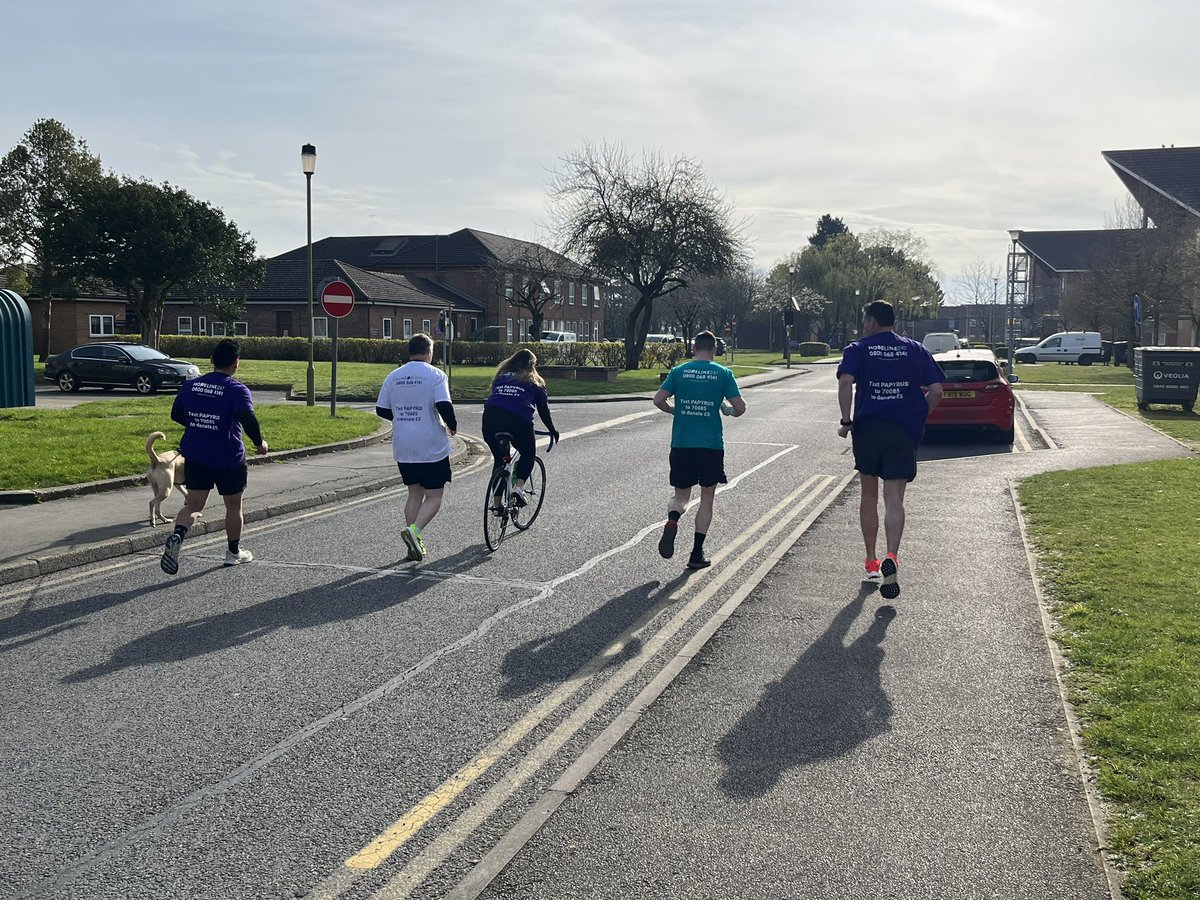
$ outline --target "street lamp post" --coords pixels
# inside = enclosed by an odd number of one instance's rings
[[[1017,266],[1017,246],[1021,233],[1021,229],[1011,229],[1009,235],[1012,243],[1010,256],[1009,271],[1009,306],[1007,338],[1007,356],[1010,372],[1015,371],[1015,334],[1016,328],[1014,318]]]
[[[994,330],[994,314],[998,299],[998,277],[994,277],[993,303],[989,308],[988,335],[988,342],[993,346],[990,348],[994,350],[995,341]]]
[[[795,306],[793,282],[795,271],[795,265],[788,265],[789,280],[788,284],[789,290],[788,307],[785,311],[785,323],[789,317],[794,318],[794,310]],[[786,368],[790,369],[791,365],[791,344],[792,324],[785,324],[784,332]]]
[[[303,144],[301,154],[302,168],[306,178],[307,259],[308,305],[307,344],[306,401],[308,406],[315,406],[314,337],[313,333],[314,321],[314,304],[311,205],[311,181],[316,165],[316,147],[311,144]]]

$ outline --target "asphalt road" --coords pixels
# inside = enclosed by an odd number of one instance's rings
[[[748,416],[726,424],[728,475],[707,547],[716,564],[704,573],[685,572],[690,515],[675,560],[662,560],[654,549],[665,506],[669,419],[641,402],[560,406],[555,421],[567,439],[547,457],[549,497],[537,523],[490,554],[482,547],[484,468],[456,475],[442,513],[426,533],[431,558],[417,568],[403,562],[400,492],[393,491],[252,528],[243,539],[255,563],[226,570],[220,538],[185,542],[178,578],[166,579],[148,554],[28,582],[0,593],[0,819],[0,897],[122,898],[706,896],[1103,897],[1083,791],[1072,760],[1006,484],[1037,468],[1181,453],[1126,420],[1072,419],[1075,407],[1048,407],[1047,418],[1068,423],[1062,450],[1043,450],[1028,427],[1015,450],[970,442],[931,445],[913,493],[904,597],[891,607],[862,587],[848,444],[837,439],[833,379],[824,371],[747,393]],[[462,430],[478,432],[478,407],[464,409]]]

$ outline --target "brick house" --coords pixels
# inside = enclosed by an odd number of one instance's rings
[[[460,339],[482,334],[486,328],[510,341],[526,340],[530,333],[531,313],[511,303],[525,260],[534,253],[553,262],[553,302],[545,311],[545,328],[575,331],[581,340],[600,340],[603,334],[603,304],[607,299],[606,289],[579,265],[539,245],[469,228],[446,235],[329,237],[313,243],[314,332],[317,337],[328,335],[329,323],[319,304],[320,286],[329,279],[338,278],[350,285],[356,298],[353,312],[339,322],[339,337],[405,338],[418,331],[436,332],[440,312],[449,310]],[[306,245],[269,259],[264,284],[247,294],[246,320],[234,323],[234,334],[307,337],[308,282]],[[162,333],[218,334],[204,311],[184,299],[167,301]]]

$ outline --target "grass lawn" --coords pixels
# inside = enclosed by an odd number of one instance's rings
[[[1105,366],[1099,365],[1083,366],[1052,363],[1034,364],[1019,364],[1015,365],[1015,373],[1020,379],[1019,386],[1048,384],[1057,385],[1133,385],[1134,381],[1132,370],[1124,366]]]
[[[21,447],[21,453],[6,452],[0,471],[0,490],[35,489],[138,474],[148,467],[143,445],[148,434],[157,429],[168,436],[156,446],[160,453],[177,447],[183,430],[169,418],[173,395],[154,398],[87,402],[66,410],[26,408],[0,409],[0,445],[9,448]],[[381,422],[371,413],[341,409],[337,418],[330,417],[327,408],[272,404],[260,406],[255,410],[271,450],[288,450],[359,437],[373,433]]]
[[[1128,875],[1125,892],[1132,900],[1192,900],[1200,896],[1200,605],[1196,601],[1192,562],[1200,520],[1200,459],[1187,459],[1038,475],[1021,484],[1020,494],[1039,553],[1041,572],[1060,627],[1058,638],[1069,656],[1068,688],[1084,725],[1083,738],[1110,812],[1111,849]]]
[[[551,397],[651,392],[658,390],[660,369],[640,369],[620,372],[616,383],[582,381],[562,379],[548,379],[547,386]],[[242,360],[237,377],[252,388],[288,384],[293,384],[293,396],[304,393],[307,362],[299,361]],[[394,366],[387,364],[338,362],[338,400],[369,402],[376,400],[380,384]],[[452,369],[452,396],[454,400],[486,400],[495,371],[494,367],[458,365]],[[329,363],[316,363],[315,368],[315,386],[319,398],[327,400],[330,390],[331,368]],[[733,370],[739,377],[763,371],[760,365],[743,364],[743,353],[737,353]],[[204,369],[208,364],[204,361],[191,360]]]

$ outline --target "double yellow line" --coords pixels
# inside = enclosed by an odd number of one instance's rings
[[[644,642],[643,650],[589,694],[584,701],[503,777],[447,827],[429,845],[374,896],[381,900],[407,897],[481,825],[506,802],[658,654],[668,642],[709,603],[718,592],[802,514],[825,496],[823,507],[841,492],[852,475],[837,483],[833,475],[813,475],[713,557],[714,568],[745,546],[745,551],[731,565],[707,571],[720,571],[674,617]],[[666,607],[682,598],[694,581],[662,597],[634,624],[467,763],[417,803],[375,839],[351,857],[307,896],[327,900],[340,896],[367,873],[381,865],[515,747],[575,695],[635,638],[648,629]],[[771,567],[790,545],[789,540],[767,558]],[[655,524],[643,530],[643,536],[658,528]]]

